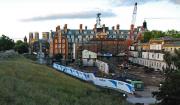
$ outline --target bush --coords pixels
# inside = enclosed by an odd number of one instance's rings
[[[0,60],[3,60],[11,58],[15,58],[20,55],[17,54],[19,53],[17,53],[13,50],[8,50],[4,52],[1,52],[0,55]]]
[[[3,34],[0,38],[0,51],[4,51],[9,50],[14,48],[14,44],[15,45],[13,40],[8,37],[4,35]]]
[[[20,40],[19,39],[16,43],[14,48],[16,52],[17,51],[19,54],[28,53],[28,44],[23,42]]]
[[[36,55],[30,54],[24,54],[24,58],[25,57],[34,61],[36,61],[37,60]]]

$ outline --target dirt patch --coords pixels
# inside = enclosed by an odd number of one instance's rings
[[[148,72],[144,72],[146,71],[146,68],[142,67],[134,66],[130,65],[129,69],[125,70],[121,69],[117,67],[115,70],[115,73],[116,75],[124,73],[126,70],[126,73],[134,76],[138,79],[142,80],[143,81],[145,86],[159,86],[160,83],[164,80],[164,76],[161,73],[153,71]],[[76,69],[81,71],[95,73],[96,76],[103,77],[105,76],[106,78],[110,78],[110,74],[109,76],[101,73],[101,71],[100,73],[97,67],[78,67],[78,66],[74,64],[70,64],[72,65],[68,65]]]
[[[136,76],[144,82],[145,86],[159,86],[160,83],[164,80],[164,76],[160,73],[158,72],[152,71],[149,73],[145,72],[145,69],[147,69],[142,67],[130,66],[132,67],[128,70],[126,71],[130,74],[132,74]]]

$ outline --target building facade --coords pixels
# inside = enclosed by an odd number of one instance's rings
[[[97,53],[92,52],[87,50],[83,50],[82,53],[82,60],[83,66],[95,66],[96,61],[97,57]]]
[[[66,23],[62,29],[60,29],[60,25],[59,28],[59,32],[56,28],[56,30],[54,33],[53,30],[50,34],[50,40],[49,38],[50,44],[50,55],[52,56],[58,52],[61,53],[61,50],[65,57],[63,58],[70,59],[77,59],[80,57],[77,55],[82,55],[82,51],[86,49],[97,53],[104,50],[105,49],[106,52],[109,52],[114,51],[111,53],[116,54],[120,52],[125,48],[125,41],[128,37],[129,33],[129,30],[120,30],[119,27],[119,23],[116,27],[116,29],[113,27],[110,29],[104,25],[98,29],[95,24],[93,29],[87,29],[86,25],[84,29],[83,28],[83,24],[81,24],[79,25],[79,29],[68,29],[67,25]],[[61,44],[60,40],[62,39],[62,43],[64,39],[64,47],[58,47],[57,43]],[[63,50],[60,48],[65,48],[65,50]],[[58,36],[57,32],[58,33],[60,34]]]
[[[57,54],[62,54],[64,60],[65,59],[68,57],[68,43],[67,38],[63,35],[61,30],[59,25],[58,27],[57,25],[56,30],[54,37],[50,40],[50,54],[49,52],[50,57],[52,57]]]
[[[165,61],[164,60],[164,53],[167,51],[171,53],[174,53],[174,50],[180,50],[180,39],[174,38],[160,38],[158,39],[153,39],[148,42],[149,43],[145,43],[137,44],[137,43],[131,46],[130,47],[130,54],[129,61],[133,63],[141,65],[146,67],[155,69],[156,70],[161,70],[161,71],[167,66]]]

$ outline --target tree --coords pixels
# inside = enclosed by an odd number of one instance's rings
[[[15,44],[15,45],[19,45],[23,43],[23,41],[21,40],[17,40]]]
[[[13,40],[8,37],[4,35],[3,34],[0,38],[0,51],[3,51],[13,49],[15,44]]]
[[[166,33],[166,35],[174,38],[180,38],[180,33],[178,31],[174,30],[168,30]]]
[[[168,35],[165,34],[165,32],[157,30],[151,30],[153,31],[148,31],[144,32],[144,38],[143,42],[149,42],[150,39],[156,38],[160,38]]]
[[[144,44],[145,43],[150,41],[149,40],[153,38],[152,32],[148,31],[146,32],[144,32],[143,39]]]
[[[172,54],[166,53],[164,58],[167,64],[167,69],[166,67],[164,74],[165,72],[165,81],[163,82],[161,87],[160,87],[158,92],[153,92],[153,95],[158,99],[156,100],[160,100],[160,103],[157,104],[162,105],[180,105],[180,87],[179,89],[180,85],[180,50],[176,50],[175,53],[176,54]],[[175,65],[176,68],[173,68],[172,65]]]
[[[14,48],[16,52],[17,51],[19,54],[28,53],[28,44],[23,42],[24,41],[18,40],[16,43]]]

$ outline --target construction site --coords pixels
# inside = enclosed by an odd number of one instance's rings
[[[133,84],[136,91],[138,97],[144,97],[144,91],[147,91],[147,87],[151,86],[158,87],[161,81],[163,81],[163,77],[160,72],[156,72],[150,69],[143,66],[137,65],[133,63],[129,60],[132,55],[130,51],[130,47],[135,44],[141,45],[141,41],[143,37],[143,33],[147,31],[147,24],[145,20],[141,26],[135,27],[135,24],[137,12],[137,3],[135,3],[132,15],[132,19],[129,30],[121,30],[119,24],[116,25],[116,29],[114,26],[110,29],[103,24],[101,24],[101,13],[97,13],[96,22],[93,29],[87,29],[87,25],[83,30],[83,24],[79,24],[79,29],[68,29],[68,25],[66,23],[62,29],[60,26],[56,26],[56,31],[46,32],[43,33],[43,40],[40,41],[42,47],[44,44],[44,47],[36,48],[40,45],[34,44],[39,41],[39,34],[35,32],[35,37],[33,37],[33,33],[29,33],[29,43],[32,52],[30,53],[36,52],[40,54],[44,53],[45,53],[44,59],[46,56],[51,59],[51,63],[54,63],[54,56],[58,54],[62,54],[61,64],[66,66],[71,67],[83,72],[90,73],[94,73],[95,76],[108,78],[126,82]],[[151,92],[153,92],[148,90],[147,94],[152,100]],[[49,48],[46,48],[44,41],[49,43]],[[41,49],[40,53],[38,51]],[[40,59],[43,59],[42,56]]]
[[[43,38],[39,40],[39,33],[35,31],[35,35],[34,37],[32,32],[29,33],[29,42],[31,54],[32,53],[38,54],[40,49],[39,46],[39,42],[41,42],[41,49],[42,49],[40,54],[44,53],[43,56],[44,58],[49,57],[47,58],[52,58],[57,54],[61,54],[63,62],[67,65],[72,65],[76,68],[81,68],[87,71],[88,72],[102,72],[100,73],[103,77],[103,75],[107,76],[110,74],[114,75],[121,76],[127,73],[128,72],[133,75],[136,74],[133,70],[137,68],[134,68],[130,67],[129,59],[130,55],[129,48],[132,44],[136,43],[140,44],[143,36],[143,32],[147,31],[147,24],[145,20],[141,27],[139,26],[135,27],[136,18],[137,12],[137,3],[135,3],[132,15],[132,18],[129,30],[121,30],[119,24],[116,25],[116,29],[114,26],[110,30],[105,24],[101,24],[101,13],[97,13],[96,22],[93,29],[87,29],[87,25],[83,30],[83,24],[79,24],[79,30],[77,29],[69,29],[67,24],[66,23],[62,29],[60,26],[56,26],[56,31],[47,32],[43,32]],[[94,66],[97,66],[97,63],[98,59],[101,63],[99,68]],[[49,42],[49,48],[45,45]],[[139,74],[136,75],[143,75],[143,73]],[[102,69],[107,69],[107,72],[106,70]],[[148,84],[150,83],[146,83],[144,84]],[[103,72],[106,71],[105,73]],[[137,76],[132,76],[135,77]],[[139,79],[141,78],[136,78]]]

